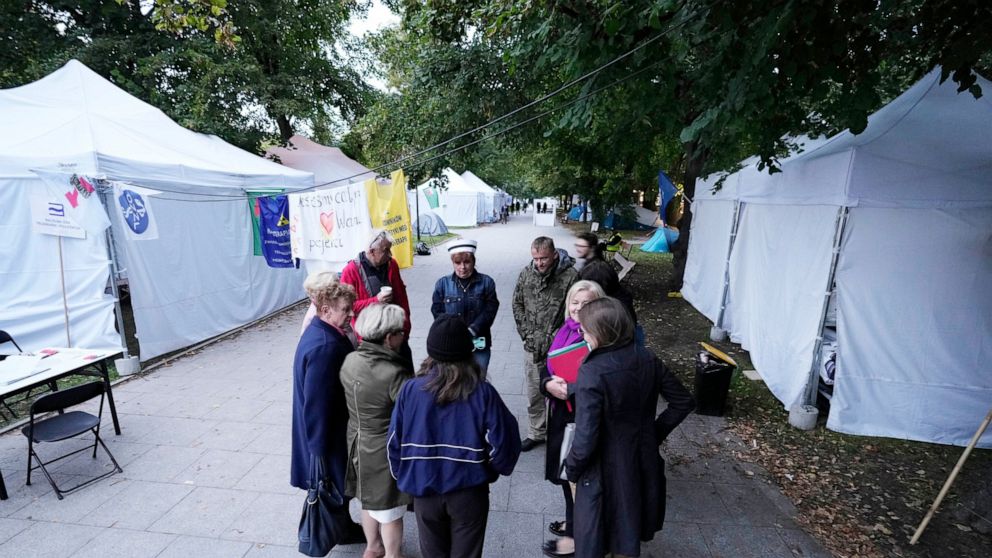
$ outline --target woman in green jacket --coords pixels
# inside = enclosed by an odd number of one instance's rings
[[[340,375],[346,398],[349,415],[348,430],[349,458],[345,493],[358,499],[362,505],[362,525],[368,541],[363,558],[399,558],[403,534],[403,515],[412,498],[398,490],[389,470],[386,451],[387,433],[395,401],[404,382],[414,376],[399,351],[405,337],[404,326],[405,312],[397,305],[376,304],[365,309],[356,321],[355,331],[363,339],[358,350],[348,355],[342,366]]]

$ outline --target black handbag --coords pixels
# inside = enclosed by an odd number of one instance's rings
[[[299,526],[299,552],[310,557],[322,557],[328,555],[335,545],[344,540],[348,532],[348,525],[351,521],[340,491],[326,475],[323,460],[312,455],[309,487],[303,508]]]

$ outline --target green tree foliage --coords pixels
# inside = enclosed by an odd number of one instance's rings
[[[347,125],[362,115],[375,96],[360,74],[364,61],[349,53],[363,53],[348,42],[347,24],[351,14],[366,10],[366,0],[241,0],[227,4],[217,1],[158,0],[154,3],[110,0],[17,0],[3,4],[3,22],[14,21],[10,32],[0,33],[0,85],[10,88],[39,78],[75,57],[125,90],[158,107],[182,125],[200,132],[215,134],[247,150],[258,151],[266,140],[286,140],[299,129],[327,143],[340,136]],[[218,40],[217,26],[235,31],[237,40]],[[210,16],[197,15],[205,8]]]
[[[725,2],[717,0],[456,0],[395,0],[392,6],[403,10],[403,28],[394,32],[415,45],[399,57],[386,51],[382,59],[398,93],[390,101],[389,118],[413,126],[401,138],[365,131],[360,149],[383,156],[403,150],[416,151],[453,132],[468,129],[484,119],[483,101],[498,114],[590,72],[628,52],[636,51],[548,102],[511,119],[516,122],[550,106],[569,104],[553,115],[504,136],[500,147],[530,166],[520,170],[532,186],[546,193],[581,193],[605,204],[622,199],[632,189],[651,189],[658,168],[664,168],[694,196],[695,179],[702,174],[728,168],[749,154],[759,154],[764,167],[774,173],[777,158],[790,148],[788,137],[865,128],[867,116],[937,64],[964,90],[976,95],[975,71],[988,70],[992,4],[975,0],[764,0]],[[464,153],[446,163],[472,161],[471,153]]]

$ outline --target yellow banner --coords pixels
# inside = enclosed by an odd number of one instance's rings
[[[384,228],[393,238],[392,254],[401,269],[413,266],[414,242],[411,232],[412,228],[406,194],[406,179],[402,170],[397,170],[391,174],[391,179],[387,182],[380,182],[375,179],[365,181],[364,186],[366,190],[368,207],[373,228]]]

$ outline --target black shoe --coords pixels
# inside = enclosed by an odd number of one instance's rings
[[[530,438],[525,438],[521,443],[521,452],[527,452],[544,443],[544,440],[534,440]]]
[[[553,558],[574,558],[575,554],[574,551],[565,553],[557,551],[557,541],[553,540],[549,540],[544,543],[542,550],[544,555]]]
[[[566,525],[566,521],[556,521],[549,524],[548,527],[549,532],[552,534],[560,537],[569,536],[565,531]]]

